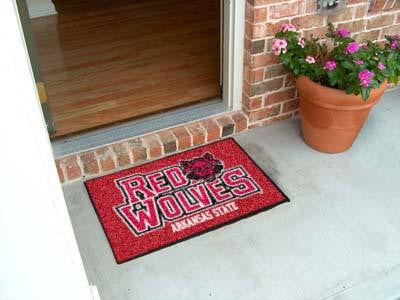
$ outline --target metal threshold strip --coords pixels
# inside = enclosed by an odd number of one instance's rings
[[[62,138],[52,141],[53,155],[57,158],[70,154],[84,151],[101,146],[147,133],[178,125],[187,123],[213,115],[219,114],[227,111],[227,108],[220,99],[215,99],[206,102],[174,110],[132,121],[76,135],[69,137]]]

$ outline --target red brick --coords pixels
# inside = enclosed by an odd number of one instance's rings
[[[270,4],[279,3],[277,2],[282,2],[282,0],[248,0],[248,2],[254,6],[260,6]]]
[[[295,80],[291,75],[287,75],[286,77],[285,75],[284,86],[286,87],[290,87],[295,86]]]
[[[98,174],[99,172],[99,166],[97,163],[97,161],[96,156],[95,156],[93,151],[89,151],[81,154],[80,157],[83,167],[83,169],[84,173],[89,175]]]
[[[245,38],[247,38],[251,40],[253,37],[253,28],[254,28],[253,24],[247,21],[245,21]]]
[[[312,37],[316,38],[320,38],[322,39],[326,38],[326,34],[328,29],[327,25],[322,27],[314,28],[309,30],[305,30],[303,31],[303,35],[305,39],[311,39]]]
[[[244,66],[251,66],[251,63],[253,55],[248,52],[249,51],[244,51],[244,55],[243,62]],[[245,40],[248,40],[246,37]],[[244,49],[247,50],[249,49]]]
[[[386,43],[388,42],[385,41],[379,41],[378,43],[379,47],[384,48]]]
[[[158,157],[162,155],[162,146],[160,142],[154,134],[149,134],[149,135],[142,137],[141,140],[143,141],[143,145],[147,148],[147,153],[149,158],[153,158]]]
[[[353,38],[358,42],[361,43],[365,41],[365,40],[369,40],[374,41],[379,39],[380,31],[381,30],[374,30],[370,31],[365,31],[355,35],[354,36]]]
[[[221,135],[221,130],[217,123],[212,119],[207,119],[202,121],[201,122],[201,123],[207,132],[207,142],[210,142],[219,139]]]
[[[281,3],[270,6],[269,17],[272,19],[278,19],[280,18],[292,16],[300,14],[302,10],[302,2],[298,1],[298,2],[285,3]]]
[[[265,49],[265,40],[259,40],[253,41],[247,38],[245,38],[245,50],[249,52],[251,53],[249,54],[256,54],[263,53]],[[250,65],[245,63],[246,66]]]
[[[338,24],[337,28],[345,28],[349,30],[353,33],[356,32],[360,32],[365,30],[366,22],[365,20],[357,20],[359,21],[354,21]]]
[[[347,3],[348,5],[362,3],[366,3],[370,0],[347,0]]]
[[[319,15],[309,15],[305,16],[297,17],[292,20],[292,24],[294,24],[298,29],[305,28],[315,27],[319,27],[323,25],[323,16]]]
[[[400,1],[396,0],[392,0],[394,1],[393,6],[391,9],[392,11],[399,10],[400,10]]]
[[[266,106],[281,102],[287,100],[294,98],[295,98],[296,90],[295,88],[291,88],[286,90],[272,93],[271,93],[266,96],[264,105]]]
[[[282,112],[284,113],[296,110],[300,107],[299,106],[300,100],[299,99],[295,99],[283,103],[283,105]]]
[[[63,183],[65,180],[64,174],[62,169],[60,165],[60,160],[55,160],[56,167],[58,174],[60,182]]]
[[[250,22],[251,23],[256,23],[265,22],[267,18],[267,8],[265,7],[259,8],[255,8],[250,5],[246,5],[246,20]]]
[[[231,115],[231,117],[235,125],[235,133],[237,133],[243,131],[247,129],[248,123],[247,119],[243,113],[238,112]]]
[[[287,72],[283,64],[279,64],[277,65],[273,65],[269,67],[266,68],[265,73],[264,79],[270,79],[274,77],[281,76],[287,74]]]
[[[262,125],[269,125],[276,122],[285,120],[295,115],[292,113],[286,113],[288,114],[283,114],[275,116],[272,117],[267,119],[262,122]]]
[[[249,23],[253,23],[254,15],[253,16],[254,7],[251,5],[246,4],[245,9],[245,21],[248,21]]]
[[[265,22],[267,18],[267,8],[263,7],[265,8],[256,8],[255,7],[253,15],[254,14],[253,22],[256,23]]]
[[[390,11],[392,9],[393,5],[396,0],[386,0],[386,3],[384,9],[386,11]]]
[[[264,94],[267,92],[279,89],[283,86],[283,78],[281,77],[262,82],[257,84],[251,85],[250,90],[250,92],[249,96],[252,96]]]
[[[146,160],[147,158],[146,148],[145,148],[141,139],[140,138],[136,138],[128,141],[128,146],[130,150],[132,157],[132,159],[134,163],[140,161]]]
[[[275,35],[281,28],[283,24],[288,23],[288,21],[286,20],[282,21],[281,21],[273,23],[266,23],[265,33],[266,38],[268,36],[275,36]]]
[[[264,69],[251,70],[250,68],[246,67],[245,66],[244,73],[244,78],[250,83],[254,83],[262,81],[264,77]]]
[[[249,110],[260,108],[262,104],[262,97],[249,98],[249,97],[243,94],[242,101],[243,106]]]
[[[164,153],[171,153],[176,151],[177,149],[177,141],[174,134],[169,130],[164,130],[166,131],[159,132],[158,135],[159,136],[164,149]]]
[[[119,143],[112,146],[113,150],[116,156],[116,160],[119,166],[123,167],[124,166],[131,164],[131,162],[129,152],[126,143]]]
[[[362,6],[357,6],[356,8],[355,17],[356,19],[361,18],[362,18],[366,17],[368,10],[368,5],[360,5]]]
[[[191,147],[191,137],[185,127],[181,126],[173,129],[172,130],[177,140],[178,148],[180,150],[182,150]]]
[[[114,160],[114,156],[112,150],[108,147],[104,147],[96,150],[96,154],[98,158],[101,171],[103,172],[107,172],[116,168],[116,164]]]
[[[384,39],[384,36],[387,35],[395,35],[400,33],[400,25],[394,25],[392,26],[391,26],[383,28],[382,29],[381,39]]]
[[[265,44],[266,50],[265,48],[266,52],[271,52],[272,50],[272,44],[275,39],[276,38],[266,38],[265,40],[266,46]]]
[[[258,123],[254,123],[248,126],[248,128],[249,130],[257,128],[261,126],[261,122],[256,122]]]
[[[279,61],[279,57],[273,54],[262,54],[260,55],[255,55],[251,57],[250,63],[250,67],[253,68],[259,68],[264,67],[270,65],[277,64]]]
[[[254,111],[250,111],[249,114],[249,122],[253,122],[256,121],[270,117],[277,115],[280,113],[281,106],[280,104],[272,106],[268,107],[267,107]]]
[[[379,16],[369,19],[367,25],[367,29],[383,27],[385,26],[392,25],[394,21],[394,15],[383,15]]]
[[[370,13],[373,14],[377,13],[383,10],[384,7],[386,3],[386,0],[374,0],[370,9]]]
[[[250,95],[251,91],[251,88],[250,83],[249,83],[245,80],[243,80],[243,94],[248,95]]]
[[[264,69],[259,69],[251,71],[250,72],[250,82],[253,83],[259,82],[263,80],[264,78]]]
[[[235,125],[234,123],[229,117],[225,116],[220,118],[219,118],[216,120],[222,130],[221,137],[224,137],[233,134],[235,130]]]
[[[267,37],[273,37],[280,29],[282,25],[282,24],[287,23],[284,21],[278,21],[280,22],[272,23],[264,23],[252,24],[248,22],[246,22],[245,27],[245,32],[247,37],[251,39],[259,39]]]
[[[82,176],[82,171],[78,163],[78,158],[76,155],[72,155],[60,159],[60,165],[63,166],[64,172],[65,170],[66,178],[67,180],[71,180],[76,179]]]
[[[199,124],[201,123],[195,123],[187,126],[187,128],[192,137],[193,144],[194,146],[201,145],[205,143],[206,133],[205,129]]]
[[[333,23],[336,22],[347,21],[352,19],[355,11],[355,7],[347,7],[345,11],[342,13],[338,15],[334,16],[329,16],[328,19],[328,24],[329,22]]]
[[[252,24],[248,22],[246,22],[245,28],[246,36],[247,36],[252,39],[256,39],[263,38],[271,34],[269,33],[267,25],[264,23],[256,24]]]
[[[311,13],[315,13],[317,10],[317,1],[313,0],[305,0],[305,13],[307,14]]]

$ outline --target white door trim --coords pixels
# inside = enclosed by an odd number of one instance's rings
[[[224,9],[223,13],[224,19],[224,39],[223,44],[224,48],[223,55],[223,101],[226,107],[232,110],[241,110],[243,81],[243,68],[244,46],[245,0],[224,0]]]
[[[1,141],[0,154],[2,161],[1,184],[0,237],[1,244],[0,253],[0,263],[2,270],[0,277],[0,287],[2,295],[5,299],[35,299],[51,300],[55,299],[66,300],[74,299],[85,300],[94,299],[86,276],[58,178],[50,143],[36,90],[17,10],[15,0],[2,0],[0,4],[0,33],[2,37],[2,45],[0,49],[0,80],[2,88],[2,107],[0,114]]]

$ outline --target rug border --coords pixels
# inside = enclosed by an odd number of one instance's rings
[[[84,181],[84,185],[87,193],[97,217],[97,220],[100,224],[109,246],[113,254],[115,262],[119,265],[127,262],[141,257],[160,250],[166,248],[210,232],[221,228],[225,226],[230,225],[242,220],[256,215],[262,212],[272,209],[281,204],[290,202],[290,199],[270,177],[255,161],[245,150],[232,136],[228,138],[222,139],[217,141],[196,147],[191,148],[184,151],[165,156],[154,160],[125,169],[119,170],[108,174],[93,178]],[[111,245],[111,242],[107,234],[98,212],[95,204],[90,193],[86,184],[91,181],[111,175],[119,172],[124,171],[148,164],[179,154],[204,147],[214,144],[222,142],[228,140],[232,140],[244,153],[250,160],[262,173],[272,184],[284,197],[281,201],[269,206],[264,207],[247,214],[245,214],[238,218],[216,225],[205,230],[194,234],[182,239],[180,239],[170,243],[148,251],[139,255],[130,257],[130,258],[120,261],[117,260],[117,257],[115,252]]]

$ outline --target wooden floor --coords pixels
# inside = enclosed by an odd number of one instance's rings
[[[219,78],[219,32],[220,28],[219,9],[219,0],[57,0],[55,2],[58,15],[32,19],[32,25],[38,49],[41,69],[45,82],[57,132],[53,137],[57,137],[158,112],[212,98],[220,95]]]

